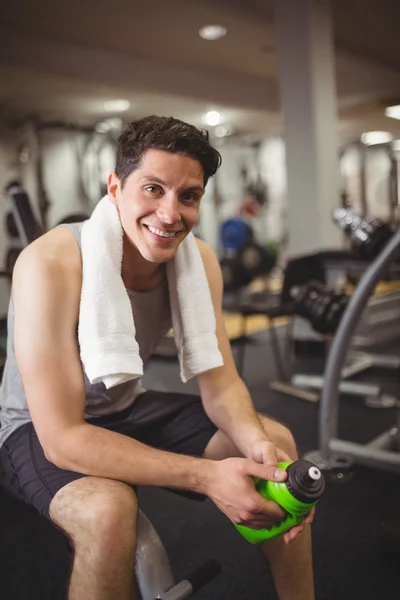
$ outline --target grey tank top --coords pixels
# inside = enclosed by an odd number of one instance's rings
[[[151,355],[160,341],[169,330],[171,326],[171,315],[167,282],[153,291],[144,293],[135,292],[127,290],[131,303],[140,355],[144,364]],[[7,355],[0,392],[0,447],[11,433],[21,426],[31,421],[29,410],[21,376],[18,369],[14,349],[14,308],[11,296],[8,313],[8,320]],[[90,383],[82,366],[85,381],[86,395],[85,418],[100,416],[120,411],[132,404],[137,396],[144,391],[139,378],[116,386],[107,390],[103,383],[94,384]],[[82,223],[63,225],[69,227],[81,248],[81,233]]]

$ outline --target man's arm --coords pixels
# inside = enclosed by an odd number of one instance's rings
[[[256,441],[267,440],[266,434],[259,420],[247,387],[237,372],[223,317],[222,308],[223,283],[220,265],[212,249],[201,240],[197,240],[205,268],[212,297],[216,321],[216,333],[220,350],[224,361],[224,365],[215,369],[208,371],[198,376],[198,381],[203,404],[210,419],[215,423],[217,427],[227,435],[244,456],[251,457],[251,448]]]
[[[274,503],[263,498],[254,488],[254,478],[274,479],[274,468],[241,458],[230,458],[220,462],[170,453],[152,448],[121,434],[88,424],[84,420],[85,388],[76,332],[78,320],[82,276],[80,252],[70,231],[63,229],[50,232],[29,246],[20,256],[14,269],[13,292],[15,314],[14,341],[16,356],[34,426],[47,458],[60,468],[133,484],[182,488],[207,494],[233,522],[251,526],[269,526],[284,517],[283,511]]]
[[[84,422],[85,394],[84,378],[80,361],[76,330],[78,320],[81,285],[81,259],[78,247],[70,232],[64,229],[50,232],[28,247],[20,256],[15,267],[13,282],[13,297],[15,313],[15,351],[33,423],[47,458],[60,468],[136,484],[179,487],[204,493],[204,482],[208,461],[157,450],[120,434]]]

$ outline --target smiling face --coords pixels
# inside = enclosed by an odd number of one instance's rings
[[[199,218],[200,201],[204,191],[204,173],[201,164],[196,160],[186,155],[151,149],[145,152],[139,167],[130,174],[122,187],[119,179],[114,172],[109,176],[108,193],[110,198],[118,208],[123,229],[128,240],[145,260],[151,263],[165,263],[173,257],[179,245],[193,228]]]

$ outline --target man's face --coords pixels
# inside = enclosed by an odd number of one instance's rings
[[[153,263],[162,263],[171,260],[179,245],[192,229],[198,220],[201,198],[204,192],[204,173],[201,164],[196,160],[184,155],[151,149],[145,152],[140,166],[128,176],[122,191],[118,177],[113,173],[109,176],[108,187],[109,196],[118,208],[123,229],[128,239],[146,260]]]

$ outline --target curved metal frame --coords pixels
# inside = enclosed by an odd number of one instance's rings
[[[138,526],[136,554],[136,577],[141,596],[141,600],[154,600],[174,586],[174,579],[171,567],[166,551],[162,542],[155,529],[149,520],[141,510],[139,510],[138,519]]]
[[[391,470],[400,471],[400,453],[388,449],[393,438],[399,434],[396,427],[367,444],[358,444],[338,439],[339,385],[349,346],[362,312],[386,268],[400,255],[400,231],[394,234],[378,257],[370,266],[355,290],[341,321],[331,346],[324,374],[324,386],[320,406],[319,431],[320,450],[317,457],[315,452],[308,454],[323,467],[330,468],[335,464],[334,457],[341,454],[365,465]]]

